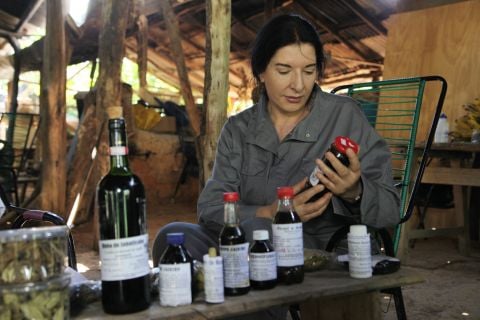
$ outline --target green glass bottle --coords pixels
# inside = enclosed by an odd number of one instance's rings
[[[99,247],[101,264],[102,296],[102,305],[106,313],[117,314],[131,313],[148,308],[150,304],[150,282],[149,278],[150,268],[148,262],[148,237],[146,223],[145,191],[140,179],[130,171],[128,163],[128,152],[124,118],[109,119],[110,161],[110,172],[99,182],[97,190],[97,206],[99,219],[100,235]]]

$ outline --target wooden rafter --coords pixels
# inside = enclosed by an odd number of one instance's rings
[[[360,6],[354,1],[350,0],[340,0],[341,2],[351,10],[364,22],[372,29],[379,34],[385,36],[387,33],[387,29],[367,12]]]
[[[317,24],[322,28],[326,30],[337,40],[345,45],[351,50],[364,59],[368,61],[373,60],[378,61],[383,60],[383,58],[369,48],[364,45],[360,42],[358,42],[359,46],[363,46],[363,50],[360,49],[334,29],[334,27],[331,27],[330,24],[320,17],[313,17],[311,13],[307,10],[305,8],[302,3],[297,2],[291,3],[295,8],[295,10],[304,16],[308,19],[315,22]]]

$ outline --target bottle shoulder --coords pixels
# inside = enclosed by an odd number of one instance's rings
[[[300,218],[297,213],[293,210],[289,211],[278,211],[275,216],[273,220],[273,224],[279,224],[296,223],[300,223],[302,222]]]
[[[127,188],[132,189],[132,188],[144,190],[144,187],[142,182],[137,176],[133,174],[125,175],[119,175],[108,173],[103,177],[98,185],[100,189],[123,188]]]
[[[263,253],[274,252],[274,249],[270,242],[267,240],[258,240],[254,242],[250,249],[250,252],[255,253]]]
[[[160,259],[160,264],[165,264],[186,263],[192,263],[193,261],[192,257],[190,255],[186,249],[182,246],[175,246],[169,245],[165,250],[163,254]]]

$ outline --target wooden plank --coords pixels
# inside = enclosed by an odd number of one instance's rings
[[[302,284],[286,286],[282,284],[271,290],[265,291],[251,290],[248,294],[235,297],[226,297],[225,302],[221,304],[205,304],[203,296],[197,297],[193,304],[173,308],[169,307],[160,307],[158,301],[154,301],[149,309],[137,313],[126,315],[108,315],[103,312],[99,302],[87,306],[75,319],[118,319],[122,320],[145,319],[176,319],[199,320],[223,318],[245,314],[262,310],[281,305],[286,306],[293,304],[318,299],[319,304],[323,299],[333,297],[341,298],[375,291],[383,289],[416,284],[425,281],[420,275],[411,269],[401,268],[398,272],[388,275],[376,276],[366,279],[352,279],[346,270],[337,271],[327,270],[305,274],[305,279]]]
[[[41,77],[40,109],[41,115],[40,143],[42,144],[41,191],[38,204],[40,208],[54,212],[64,217],[66,216],[66,159],[65,155],[67,143],[66,122],[66,81],[67,49],[65,27],[66,8],[64,0],[50,0],[45,3],[47,8],[46,29],[46,34],[44,43],[43,62]]]
[[[161,7],[167,29],[170,39],[170,48],[175,58],[175,61],[180,82],[180,90],[184,100],[189,119],[192,132],[197,138],[201,133],[201,122],[199,112],[194,100],[188,76],[187,68],[185,63],[185,59],[181,43],[181,38],[177,19],[176,18],[170,0],[160,1]]]
[[[377,292],[368,292],[370,293],[352,295],[344,297],[334,297],[308,300],[300,304],[301,316],[301,320],[342,320],[346,319],[351,320],[363,320],[367,319],[372,320],[378,320],[383,319],[380,303],[381,295]]]
[[[89,93],[84,100],[83,116],[80,120],[79,127],[76,134],[77,144],[70,166],[67,179],[67,211],[69,215],[69,224],[86,222],[90,216],[90,208],[94,195],[95,186],[98,181],[93,181],[91,175],[93,163],[92,153],[97,144],[97,136],[93,133],[96,129],[95,113],[96,113],[94,104],[95,96],[93,93]],[[75,210],[74,208],[75,200],[77,202]]]
[[[210,177],[213,167],[218,138],[226,118],[226,112],[228,104],[229,76],[229,63],[231,24],[231,0],[221,0],[217,1],[207,1],[207,18],[206,39],[207,47],[205,67],[204,103],[205,117],[205,133],[202,143],[202,151],[203,151],[201,164],[200,185],[203,186],[207,179]]]
[[[426,167],[422,180],[422,183],[441,184],[464,186],[480,186],[480,168],[475,169],[473,168],[457,168],[435,167]]]
[[[478,61],[478,52],[480,52],[480,42],[478,38],[480,31],[480,1],[466,1],[415,11],[396,14],[391,16],[388,23],[389,27],[386,48],[384,71],[384,79],[389,79],[425,75],[439,74],[448,81],[448,89],[443,109],[447,115],[452,130],[454,127],[454,121],[465,114],[462,105],[478,97],[478,89],[480,85],[480,65]],[[420,136],[424,136],[426,131],[430,128],[430,121],[433,110],[433,93],[427,88],[418,127]],[[424,1],[409,0],[410,3],[423,3]],[[437,93],[434,97],[438,97],[438,90],[433,90]],[[441,21],[441,23],[432,23],[432,21]]]

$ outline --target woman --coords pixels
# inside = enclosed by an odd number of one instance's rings
[[[220,137],[213,172],[198,200],[198,213],[199,225],[185,224],[170,224],[161,230],[155,241],[153,255],[155,264],[166,245],[164,239],[167,232],[186,232],[186,246],[197,260],[208,251],[208,246],[218,246],[218,237],[223,224],[223,193],[237,191],[240,195],[239,210],[240,220],[248,238],[251,242],[254,229],[271,229],[271,222],[276,212],[276,187],[292,184],[295,192],[294,207],[304,223],[304,237],[305,247],[323,249],[334,232],[345,224],[360,223],[376,227],[394,226],[399,220],[399,200],[391,178],[390,153],[386,144],[369,124],[359,107],[351,99],[322,92],[316,82],[322,73],[324,56],[321,42],[313,26],[300,16],[289,14],[275,17],[264,26],[257,36],[252,51],[251,64],[254,77],[262,88],[258,104],[227,120]],[[358,156],[351,150],[346,151],[350,162],[349,167],[343,166],[329,151],[326,156],[336,170],[332,170],[320,160],[336,136],[349,136],[361,146]],[[321,184],[303,191],[307,178],[316,165],[324,174],[317,174]],[[325,185],[330,190],[317,201],[307,202],[311,197],[323,190]]]

